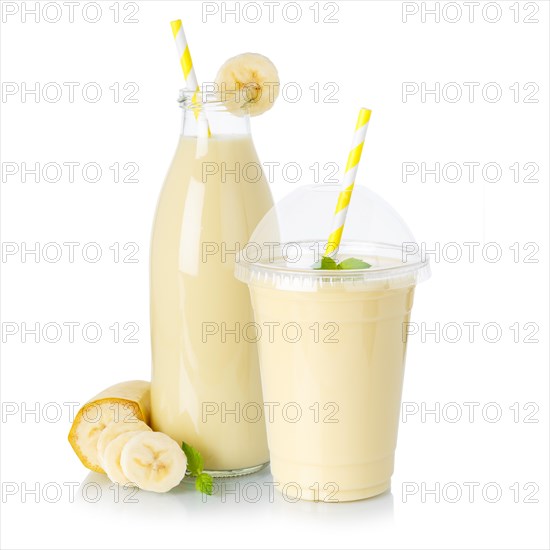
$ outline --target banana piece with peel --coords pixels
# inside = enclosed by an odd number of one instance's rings
[[[178,443],[165,434],[153,431],[147,424],[150,420],[150,383],[143,381],[128,381],[111,386],[93,398],[80,409],[75,418],[69,434],[69,441],[75,452],[85,466],[95,471],[107,474],[111,481],[121,484],[133,484],[141,489],[161,493],[166,492],[179,484],[185,475],[187,464],[187,457]]]
[[[105,473],[99,461],[97,445],[102,431],[111,423],[128,423],[135,418],[147,424],[150,422],[150,382],[138,380],[132,380],[114,385],[106,389],[87,402],[78,412],[73,422],[68,438],[73,449],[85,467],[100,473]]]
[[[270,59],[260,54],[254,53],[245,53],[231,58],[225,62],[219,70],[215,80],[218,97],[232,114],[243,116],[248,114],[255,116],[262,114],[272,107],[279,93],[280,83],[277,69]]]

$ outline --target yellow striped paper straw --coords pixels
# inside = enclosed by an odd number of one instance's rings
[[[372,111],[364,108],[360,110],[355,129],[351,149],[349,153],[342,183],[342,188],[339,194],[337,203],[334,214],[332,228],[327,245],[327,255],[334,254],[337,250],[340,244],[349,205],[353,190],[368,125]]]
[[[200,90],[193,64],[188,44],[185,35],[182,23],[180,19],[171,21],[171,27],[184,77],[186,88],[190,90],[195,90],[191,100],[194,105],[198,105],[198,93]],[[198,120],[200,108],[196,108],[194,111],[195,118]],[[208,129],[208,135],[211,135],[209,127]]]

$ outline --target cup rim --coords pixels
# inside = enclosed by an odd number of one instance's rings
[[[415,284],[426,280],[430,275],[429,258],[423,258],[418,254],[411,255],[410,261],[403,262],[399,260],[404,245],[384,243],[356,241],[345,241],[340,245],[339,252],[344,255],[373,255],[383,258],[398,261],[392,265],[363,269],[337,270],[321,270],[310,267],[294,267],[287,265],[277,265],[275,261],[269,262],[262,262],[263,252],[258,261],[249,261],[246,257],[247,248],[252,245],[259,246],[262,251],[272,249],[272,246],[261,246],[256,243],[248,243],[238,255],[235,264],[235,276],[240,280],[247,283],[257,280],[267,281],[279,277],[310,282],[315,285],[322,283],[365,283],[387,281],[391,287],[403,283]],[[303,249],[323,241],[289,241],[285,243],[278,243],[274,248],[292,245],[298,245]],[[281,255],[275,258],[280,259]],[[270,245],[274,243],[264,243]]]

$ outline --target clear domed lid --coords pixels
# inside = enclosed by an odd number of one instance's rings
[[[341,186],[322,184],[300,187],[275,205],[259,223],[237,260],[235,274],[238,279],[246,283],[262,281],[266,284],[274,284],[278,287],[308,289],[345,284],[360,288],[396,288],[413,285],[426,279],[430,274],[428,260],[421,255],[419,247],[405,222],[393,208],[379,196],[363,186],[355,185],[345,222],[341,243],[337,251],[331,256],[337,264],[352,257],[364,262],[370,267],[329,269],[318,269],[320,260],[326,254],[328,237],[331,232],[335,207]]]

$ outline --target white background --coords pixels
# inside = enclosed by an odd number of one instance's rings
[[[274,8],[274,21],[260,2],[260,22],[253,7],[222,22],[221,11],[205,19],[200,2],[138,1],[135,23],[115,22],[114,1],[99,2],[102,13],[96,24],[84,21],[97,16],[94,7],[76,6],[72,24],[67,7],[57,2],[37,23],[33,14],[22,20],[23,3],[4,2],[1,27],[2,108],[2,230],[5,253],[19,246],[19,253],[2,256],[1,544],[3,548],[548,548],[548,2],[481,2],[469,22],[468,6],[443,2],[439,24],[431,14],[422,23],[421,9],[435,7],[434,2],[354,1],[337,3],[336,23],[323,22],[335,10],[324,2],[319,3],[321,21],[314,22],[314,2],[301,2],[302,16],[283,2]],[[345,160],[357,111],[361,105],[374,110],[358,180],[388,200],[408,222],[418,241],[442,248],[457,242],[463,258],[453,263],[455,244],[432,260],[433,277],[417,290],[413,321],[430,329],[441,326],[439,342],[432,336],[411,335],[403,400],[411,411],[438,406],[443,414],[410,414],[401,424],[392,492],[365,502],[334,505],[270,499],[267,473],[241,480],[239,503],[233,494],[203,501],[184,485],[166,496],[139,492],[126,504],[100,475],[87,474],[65,440],[71,423],[65,402],[81,403],[108,385],[125,379],[149,378],[148,244],[157,195],[174,151],[181,121],[175,99],[182,82],[169,21],[183,18],[199,79],[211,81],[226,58],[250,50],[268,55],[278,67],[282,83],[296,82],[304,93],[295,104],[281,97],[272,111],[253,121],[253,133],[261,160],[299,163],[304,173],[296,184],[285,181],[279,170],[271,187],[277,200],[314,177],[309,165]],[[58,183],[8,171],[24,163],[99,162],[103,175],[98,183],[85,182],[79,167],[71,184],[66,171]],[[418,175],[402,180],[402,163],[460,163],[465,173],[456,184]],[[79,322],[71,343],[67,329],[56,344],[30,335],[23,341],[21,324]],[[437,101],[418,93],[403,100],[402,86],[460,84],[463,97],[453,103],[457,85],[448,86]],[[65,252],[57,263],[21,254],[21,248],[58,243]],[[21,95],[21,87],[57,83],[65,91],[58,101]],[[137,183],[114,183],[112,164],[137,163]],[[110,325],[136,323],[138,343],[116,343]],[[513,182],[512,165],[538,164],[537,182]],[[99,323],[103,337],[97,343],[87,343],[80,332],[85,323]],[[485,181],[480,168],[491,161],[503,170],[499,182]],[[85,83],[98,83],[103,97],[94,104],[81,96]],[[85,243],[98,243],[103,253],[98,262],[87,261],[81,254]],[[502,90],[502,98],[491,103],[481,94],[484,84],[496,83]],[[259,502],[247,502],[243,483],[253,482],[263,489]],[[119,2],[119,20],[135,11],[130,2]],[[326,104],[324,86],[337,87],[336,102]],[[470,183],[463,162],[481,163]],[[78,242],[73,263],[63,242]],[[78,82],[72,103],[64,82]],[[136,84],[135,104],[121,101]],[[479,323],[470,343],[465,323]],[[470,262],[465,242],[479,243]],[[524,103],[535,82],[537,103]],[[476,81],[472,102],[463,83]],[[122,262],[135,245],[135,263]],[[318,83],[322,97],[316,102],[311,87]],[[438,499],[421,491],[439,486]],[[119,242],[121,255],[116,263],[112,246]],[[477,483],[471,501],[465,483]],[[116,82],[122,92],[116,103],[112,87]],[[99,502],[91,502],[98,486],[103,490]],[[475,402],[471,422],[465,402]],[[496,322],[503,334],[492,343]],[[510,327],[519,322],[518,343]],[[500,261],[488,261],[500,246]],[[38,407],[38,417],[20,412]],[[418,493],[405,497],[403,490],[417,488]],[[531,250],[536,264],[523,261]],[[419,11],[403,20],[403,10]],[[519,82],[519,98],[509,88]],[[463,336],[454,342],[458,322]],[[457,483],[463,495],[454,503]],[[56,402],[64,413],[56,420]],[[496,488],[503,492],[493,503]]]

